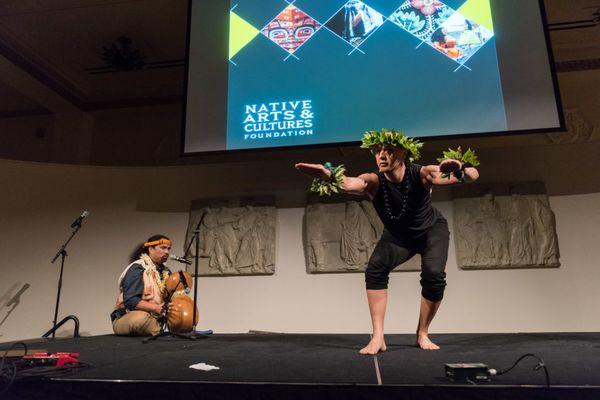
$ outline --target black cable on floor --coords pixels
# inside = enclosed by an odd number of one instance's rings
[[[68,364],[58,367],[52,366],[32,367],[19,371],[18,376],[19,379],[24,378],[54,378],[64,376],[73,373],[77,372],[82,369],[87,368],[93,366],[90,364],[82,362],[77,362],[79,363]]]
[[[9,365],[5,368],[5,363],[7,358],[8,352],[18,346],[22,346],[24,349],[24,357],[27,353],[27,345],[22,342],[14,342],[10,347],[6,349],[0,361],[0,384],[5,386],[0,388],[0,395],[1,395],[8,391],[16,379],[17,377],[17,367],[13,360]],[[7,383],[3,383],[6,379]],[[11,372],[8,372],[10,368]]]
[[[502,375],[507,373],[513,369],[519,362],[528,357],[532,357],[536,359],[538,363],[533,369],[537,371],[542,368],[543,368],[545,375],[546,381],[546,385],[549,389],[550,385],[550,380],[548,371],[543,359],[531,353],[527,353],[518,358],[513,365],[509,368],[505,370],[500,370],[496,372],[496,375]]]
[[[5,352],[0,362],[0,396],[7,392],[16,380],[25,379],[53,378],[65,376],[79,371],[84,368],[92,367],[91,364],[80,362],[66,364],[60,367],[54,366],[34,366],[20,357],[16,360],[12,360],[8,363],[6,363],[8,352],[18,346],[23,346],[24,350],[24,356],[27,355],[27,347],[25,343],[19,342],[12,344]]]

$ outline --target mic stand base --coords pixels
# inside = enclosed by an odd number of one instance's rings
[[[43,337],[41,338],[45,338],[51,335],[52,335],[53,339],[55,336],[55,332],[64,324],[70,320],[74,321],[74,328],[73,337],[76,338],[80,337],[79,332],[79,319],[74,315],[69,315],[61,320],[60,322],[54,324],[53,328],[52,328],[41,336]]]
[[[195,340],[198,338],[189,334],[184,334],[168,332],[169,331],[164,331],[142,340],[142,343],[146,344],[150,341],[155,340],[161,337],[174,337],[182,339]]]
[[[194,332],[186,333],[177,333],[171,332],[166,330],[166,323],[162,323],[161,326],[160,332],[156,334],[146,338],[141,341],[145,344],[150,341],[155,340],[161,337],[173,337],[183,339],[192,340],[196,340],[200,338],[205,338],[209,336],[205,334],[199,334]]]

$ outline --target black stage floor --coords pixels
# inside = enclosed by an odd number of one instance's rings
[[[449,398],[472,399],[564,399],[600,399],[600,333],[530,333],[526,334],[447,334],[433,335],[433,339],[443,348],[437,351],[424,351],[414,347],[414,335],[387,335],[388,351],[375,357],[358,355],[358,350],[369,340],[366,334],[225,334],[192,341],[166,337],[143,345],[140,338],[118,337],[111,335],[70,339],[28,341],[28,347],[56,351],[80,352],[80,360],[91,366],[65,376],[46,378],[40,377],[17,380],[9,392],[2,395],[8,398],[119,398],[132,396],[150,398],[278,398],[347,398],[442,399]],[[544,360],[550,376],[550,388],[546,388],[546,378],[542,370],[534,371],[537,361],[533,358],[526,358],[507,374],[493,377],[491,382],[476,384],[450,382],[444,375],[444,364],[449,363],[483,363],[498,370],[505,370],[525,353],[532,353]],[[209,371],[190,369],[191,364],[206,363],[220,368]],[[9,343],[0,344],[0,350],[8,348]]]

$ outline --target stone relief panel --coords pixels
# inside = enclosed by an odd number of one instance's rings
[[[329,204],[323,203],[315,203],[306,207],[305,216],[305,237],[304,242],[308,273],[364,272],[369,258],[379,239],[383,230],[383,226],[370,201],[363,200]],[[393,271],[420,271],[420,256],[418,255],[407,262],[398,267]]]
[[[463,269],[525,268],[540,267],[560,267],[559,252],[554,213],[551,209],[546,195],[527,195],[515,194],[507,196],[495,196],[488,193],[482,197],[454,199],[454,236],[458,266]]]
[[[259,275],[273,274],[275,265],[276,215],[276,208],[272,206],[260,206],[246,205],[242,206],[214,205],[191,209],[186,236],[186,248],[191,239],[198,223],[202,217],[199,231],[200,249],[199,276]],[[193,242],[187,257],[194,262],[195,245]],[[194,269],[193,264],[186,269],[192,273]]]
[[[546,136],[552,143],[560,144],[585,142],[591,140],[594,132],[595,127],[586,120],[578,109],[564,109],[565,125],[568,131],[564,132],[547,133]]]

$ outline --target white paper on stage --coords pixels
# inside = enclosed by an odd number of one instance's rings
[[[197,363],[199,364],[194,364],[189,366],[189,368],[205,371],[215,370],[219,370],[221,368],[216,366],[204,363]]]

